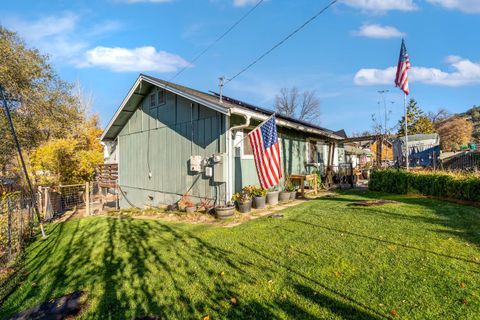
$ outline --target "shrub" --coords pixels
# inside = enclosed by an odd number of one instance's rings
[[[475,174],[464,174],[444,172],[409,172],[401,170],[400,171],[388,169],[373,172],[370,178],[369,185],[369,189],[373,191],[380,191],[390,193],[405,194],[409,192],[419,193],[424,195],[445,198],[452,198],[461,200],[476,201],[480,201],[480,176]]]

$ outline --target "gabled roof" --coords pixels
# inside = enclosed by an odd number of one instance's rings
[[[220,102],[218,94],[211,94],[159,79],[148,75],[140,74],[136,81],[122,102],[101,136],[101,140],[114,140],[128,121],[131,116],[135,111],[142,99],[146,96],[153,86],[159,87],[178,95],[200,104],[227,115],[235,114],[240,115],[248,115],[257,120],[264,120],[275,112],[262,108],[231,98],[223,96],[223,102]],[[297,130],[325,136],[334,140],[340,140],[343,138],[332,131],[315,125],[292,118],[280,115],[276,115],[278,125],[288,127]]]

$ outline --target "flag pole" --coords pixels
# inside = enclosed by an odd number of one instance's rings
[[[407,104],[406,100],[407,96],[404,92],[404,100],[405,118],[405,137],[406,155],[406,168],[408,172],[409,170],[409,151],[408,132],[408,119]]]

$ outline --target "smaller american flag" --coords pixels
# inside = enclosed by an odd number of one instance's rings
[[[396,76],[395,81],[395,85],[398,87],[407,95],[409,94],[409,87],[407,70],[410,69],[410,62],[406,47],[403,38],[402,41],[399,59],[398,63]]]
[[[280,157],[280,151],[276,127],[276,122],[275,115],[272,115],[271,117],[261,124],[248,134],[249,141],[252,147],[257,173],[261,187],[267,189],[277,184],[282,176]]]

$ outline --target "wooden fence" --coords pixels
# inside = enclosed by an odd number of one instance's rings
[[[457,156],[454,156],[444,160],[441,166],[443,170],[458,171],[462,171],[475,172],[480,171],[480,152],[476,151],[472,152],[466,152]]]

